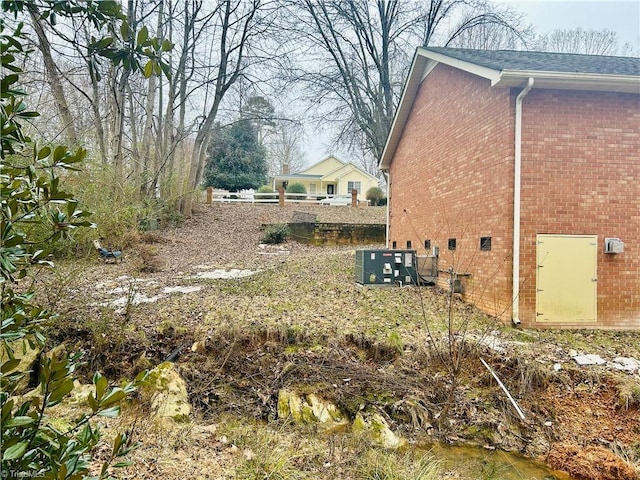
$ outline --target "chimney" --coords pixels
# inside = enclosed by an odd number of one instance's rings
[[[287,175],[290,174],[290,168],[288,163],[283,163],[282,166],[282,173],[283,175]]]

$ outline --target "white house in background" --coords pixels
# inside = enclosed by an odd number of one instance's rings
[[[358,201],[366,201],[366,193],[369,188],[378,186],[378,179],[374,176],[369,174],[351,162],[345,163],[334,156],[329,156],[304,170],[290,174],[285,164],[283,173],[271,177],[272,189],[277,190],[281,187],[285,188],[292,183],[300,183],[304,185],[308,194],[323,197],[329,195],[350,196],[353,189],[358,190]]]

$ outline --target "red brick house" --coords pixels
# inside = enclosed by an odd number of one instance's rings
[[[465,290],[461,296],[487,312],[527,327],[640,329],[640,59],[633,58],[513,51],[486,51],[428,47],[418,48],[379,167],[388,178],[389,214],[387,240],[389,248],[416,248],[422,254],[438,249],[439,282],[445,286],[453,271]]]

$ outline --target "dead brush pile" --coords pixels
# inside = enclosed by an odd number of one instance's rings
[[[397,359],[399,355],[393,347],[381,345],[363,337],[356,339],[348,334],[340,343],[317,343],[323,339],[305,337],[304,333],[285,328],[281,330],[259,329],[250,333],[235,331],[220,331],[206,339],[204,350],[190,351],[180,358],[180,371],[188,384],[192,404],[204,418],[214,418],[225,412],[271,421],[277,418],[277,398],[280,389],[292,387],[302,394],[313,393],[335,403],[352,418],[365,406],[373,406],[384,412],[397,426],[419,428],[428,427],[429,412],[436,409],[431,401],[438,396],[438,384],[423,370],[429,366],[408,365]]]

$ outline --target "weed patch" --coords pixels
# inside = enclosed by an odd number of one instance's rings
[[[262,237],[261,241],[266,244],[278,244],[282,243],[286,241],[290,234],[289,227],[284,224],[277,224],[273,225],[270,225],[266,227]]]
[[[417,458],[413,455],[409,454],[401,454],[388,452],[370,451],[360,459],[357,471],[357,478],[363,480],[436,480],[442,478],[442,471],[440,463],[429,455]]]

